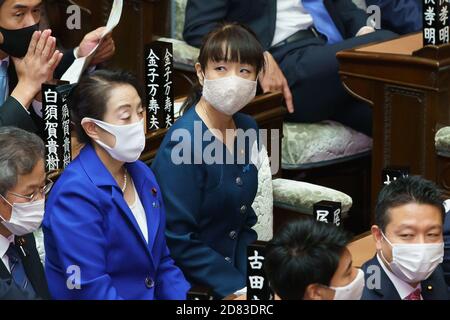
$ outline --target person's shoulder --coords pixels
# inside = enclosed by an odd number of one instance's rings
[[[194,130],[194,126],[196,121],[200,121],[201,123],[201,119],[198,116],[195,110],[195,106],[196,105],[192,106],[184,112],[182,116],[178,118],[170,128],[168,132],[168,133],[172,132],[177,129],[185,129],[189,131],[193,131]]]
[[[244,113],[239,112],[234,115],[234,119],[238,127],[238,128],[246,130],[249,129],[253,129],[257,130],[258,129],[258,125],[256,121],[253,117],[249,115]]]

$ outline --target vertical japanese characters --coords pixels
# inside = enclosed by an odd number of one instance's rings
[[[43,96],[43,115],[44,123],[43,138],[46,150],[45,161],[46,171],[49,172],[66,168],[71,161],[71,144],[70,121],[70,115],[69,108],[67,104],[67,93],[59,91],[57,85],[43,84],[42,88]]]
[[[146,85],[147,117],[147,127],[150,131],[164,128],[168,128],[174,123],[174,96],[172,88],[173,84],[173,50],[171,43],[156,41],[147,46],[145,63],[146,67]]]
[[[435,45],[446,44],[450,42],[449,35],[450,31],[449,10],[450,0],[423,0],[423,42],[424,46],[429,45]]]
[[[247,265],[247,300],[273,300],[273,293],[270,287],[264,270],[265,250],[265,246],[258,244],[254,244],[249,246],[248,245],[247,254],[248,258]]]

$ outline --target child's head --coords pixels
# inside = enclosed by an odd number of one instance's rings
[[[260,72],[264,70],[265,60],[264,51],[255,34],[248,27],[235,23],[227,23],[208,33],[204,39],[203,44],[200,50],[198,61],[195,66],[199,82],[193,89],[193,92],[183,105],[182,109],[185,110],[191,107],[199,101],[204,83],[205,77],[209,80],[215,80],[221,78],[236,76],[247,80],[254,81],[256,80]]]
[[[310,219],[303,219],[287,224],[266,247],[265,270],[271,287],[282,300],[321,300],[360,299],[364,286],[364,273],[352,266],[352,257],[347,247],[350,239],[348,234],[340,228]]]

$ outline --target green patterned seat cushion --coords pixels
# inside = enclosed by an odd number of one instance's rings
[[[282,168],[287,170],[292,169],[305,169],[314,167],[318,167],[344,161],[365,155],[372,149],[372,139],[363,134],[334,121],[325,121],[323,122],[310,124],[304,123],[284,123],[283,129],[282,150]]]
[[[304,182],[284,179],[275,179],[272,181],[273,191],[274,206],[302,213],[313,214],[313,208],[314,204],[323,200],[340,202],[342,206],[342,211],[343,217],[346,217],[352,205],[352,198],[344,193],[328,188]]]
[[[450,157],[450,127],[446,127],[442,128],[436,133],[435,138],[435,145],[437,153],[442,156],[449,157]]]

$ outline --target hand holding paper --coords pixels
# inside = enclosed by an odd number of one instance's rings
[[[102,62],[110,57],[115,52],[114,42],[112,41],[111,32],[119,23],[122,12],[123,4],[123,0],[114,0],[113,6],[107,23],[106,27],[100,28],[86,35],[80,45],[78,54],[79,56],[62,77],[61,80],[68,81],[72,84],[78,82],[81,75],[87,67],[91,64]]]
[[[101,27],[89,33],[85,36],[78,49],[78,58],[85,57],[89,56],[95,49],[95,52],[92,56],[92,60],[88,62],[91,65],[96,65],[106,61],[113,56],[115,50],[115,46],[113,38],[111,32],[104,37],[104,33],[107,28],[105,27]]]

